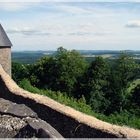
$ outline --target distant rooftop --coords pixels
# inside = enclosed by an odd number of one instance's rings
[[[0,25],[0,48],[3,47],[7,47],[5,46],[9,47],[13,45],[12,44],[8,37],[1,24]]]

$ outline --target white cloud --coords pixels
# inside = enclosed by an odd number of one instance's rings
[[[131,28],[140,28],[140,20],[135,20],[133,21],[129,21],[126,25],[126,27]]]
[[[119,8],[115,6],[110,5],[106,5],[99,6],[95,4],[89,6],[89,4],[85,5],[78,4],[54,3],[41,3],[43,4],[36,3],[32,4],[28,3],[14,3],[12,8],[6,4],[5,10],[7,6],[7,10],[18,11],[16,12],[5,12],[1,12],[1,17],[0,19],[4,27],[7,31],[10,38],[14,46],[13,47],[14,49],[18,49],[23,47],[23,49],[38,49],[45,49],[50,47],[55,48],[62,45],[63,46],[71,48],[80,47],[84,49],[89,49],[89,46],[94,47],[98,47],[107,48],[111,47],[115,45],[117,49],[118,46],[114,44],[120,43],[118,47],[123,47],[123,43],[129,46],[133,43],[135,45],[139,44],[139,40],[140,34],[138,30],[126,30],[122,25],[131,19],[139,19],[139,10],[136,9],[136,12],[133,12],[131,9],[124,12],[122,12],[122,9],[127,9],[127,6],[131,7],[133,6],[127,5]],[[126,25],[128,26],[139,27],[140,25],[138,21],[131,21]],[[0,10],[2,6],[0,3]],[[29,7],[33,5],[36,7]],[[23,11],[18,12],[22,9]]]
[[[31,3],[27,3],[15,2],[8,2],[10,3],[6,2],[0,2],[0,10],[9,11],[15,11],[24,10],[30,7],[31,5]]]
[[[0,2],[140,2],[140,0],[19,0],[21,1],[17,0],[0,0]]]
[[[7,33],[12,34],[16,34],[29,35],[36,35],[43,36],[41,35],[45,36],[47,35],[47,36],[52,34],[50,33],[45,31],[39,30],[32,28],[28,27],[24,27],[23,29],[16,28],[10,29],[7,30]]]
[[[16,21],[12,22],[14,23],[9,26],[9,28],[7,25],[7,30],[6,28],[7,33],[14,36],[14,34],[28,36],[28,37],[33,36],[50,36],[54,37],[55,36],[60,37],[58,36],[69,37],[79,37],[77,36],[84,37],[92,37],[107,36],[112,35],[112,31],[105,28],[106,29],[99,27],[101,26],[96,26],[95,24],[91,22],[85,23],[72,23],[66,22],[65,24],[64,20],[57,22],[54,19],[52,22],[48,22],[48,20],[44,20],[43,22],[34,22],[34,26],[32,23],[33,22],[27,22],[25,23],[20,21],[19,23]],[[15,22],[16,24],[16,25],[14,24]]]
[[[0,0],[0,2],[4,3],[2,2],[7,3],[25,3],[38,2],[45,2],[45,0],[19,0],[21,1],[17,0]]]
[[[112,33],[110,32],[103,32],[105,31],[101,32],[90,32],[86,31],[84,32],[72,32],[68,33],[68,35],[73,36],[85,36],[89,37],[90,36],[95,36],[93,37],[98,36],[103,36],[110,35]]]
[[[36,0],[32,2],[32,0],[31,1],[27,1],[25,0],[25,3],[24,1],[22,2],[23,1],[18,2],[14,1],[16,2],[5,2],[7,1],[1,2],[1,0],[0,1],[0,10],[9,11],[18,11],[25,10],[29,8],[32,8],[34,6],[39,7],[40,5],[43,6],[42,3],[45,1],[43,0]],[[75,5],[71,6],[66,4],[61,3],[59,4],[54,4],[51,0],[52,4],[53,5],[49,5],[52,6],[53,11],[54,9],[64,13],[65,15],[65,13],[78,14],[89,14],[93,11],[87,10],[78,6],[73,6]],[[47,4],[47,2],[44,3],[46,4],[45,7]]]
[[[87,10],[83,8],[76,6],[62,5],[54,7],[59,10],[60,11],[61,11],[73,14],[91,14],[91,11],[89,10]]]

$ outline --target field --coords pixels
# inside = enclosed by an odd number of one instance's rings
[[[79,53],[85,57],[87,61],[91,62],[95,57],[100,56],[106,59],[108,59],[112,60],[117,58],[119,54],[120,55],[123,52],[125,52],[130,55],[134,57],[137,61],[140,61],[140,51],[109,51],[111,50],[107,51],[108,50],[102,51],[86,50],[78,50]],[[56,51],[21,51],[19,52],[12,52],[12,60],[15,62],[17,62],[25,64],[31,64],[36,62],[37,60],[46,55],[52,55],[56,53]]]

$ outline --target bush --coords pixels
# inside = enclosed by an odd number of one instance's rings
[[[109,122],[115,124],[124,125],[140,129],[140,118],[126,111],[121,112],[120,114],[116,113],[112,114],[108,116],[106,116],[102,114],[98,113],[94,113],[89,105],[86,104],[86,100],[85,100],[84,96],[78,100],[74,98],[70,97],[65,93],[57,92],[49,90],[45,90],[39,89],[31,85],[31,84],[26,78],[19,83],[20,85],[20,87],[24,88],[24,89],[29,91],[35,93],[47,96],[61,103],[74,108],[77,110],[87,114],[90,115],[94,116],[101,120]]]

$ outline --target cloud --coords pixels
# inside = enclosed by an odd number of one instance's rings
[[[27,3],[32,3],[36,2],[34,3],[39,2],[45,2],[46,1],[46,2],[51,0],[20,0],[21,1],[17,0],[0,0],[1,3],[22,3],[20,4]]]
[[[70,32],[72,33],[68,33],[68,35],[73,36],[103,36],[111,33],[107,32],[106,33],[104,32]]]
[[[111,31],[99,28],[97,28],[94,24],[90,23],[81,24],[56,24],[52,23],[54,24],[37,24],[33,26],[29,25],[25,25],[16,27],[12,27],[6,30],[8,34],[19,34],[29,36],[59,36],[69,36],[74,37],[79,36],[88,36],[86,37],[93,36],[104,36],[112,34],[112,32]],[[63,30],[64,28],[65,26],[65,30]]]
[[[69,3],[63,2],[65,3],[61,2],[57,2],[56,0],[57,4],[55,2],[53,3],[52,1],[47,3],[48,2],[46,2],[43,0],[36,0],[26,1],[26,0],[22,2],[23,1],[17,2],[18,1],[12,2],[5,2],[4,0],[4,2],[0,0],[0,10],[7,11],[21,11],[29,9],[33,9],[31,8],[35,7],[39,8],[40,6],[43,7],[44,5],[44,9],[46,9],[46,5],[49,4],[50,7],[47,7],[48,10],[49,8],[51,12],[51,10],[59,12],[66,14],[64,13],[77,14],[89,14],[92,12],[90,11],[85,9],[79,6],[69,5]]]
[[[73,36],[84,36],[91,35],[91,33],[87,32],[70,32],[72,33],[68,33],[68,35]]]
[[[17,0],[0,0],[0,2],[114,2],[112,3],[121,2],[140,2],[140,0],[19,0],[21,1]]]
[[[33,29],[28,27],[24,27],[23,29],[16,28],[12,29],[9,29],[8,28],[7,33],[12,34],[16,34],[29,35],[29,36],[34,35],[44,36],[48,36],[52,34],[45,31]]]
[[[76,14],[91,14],[91,11],[86,9],[79,6],[77,6],[71,5],[73,6],[66,4],[68,5],[64,4],[60,4],[60,5],[55,7],[56,9],[65,13]]]
[[[6,2],[1,2],[0,5],[0,10],[9,11],[16,11],[23,10],[27,9],[30,5],[29,3],[24,3],[18,2],[20,3],[16,2],[8,2],[10,3]]]
[[[140,20],[136,20],[134,21],[129,21],[126,25],[126,27],[131,28],[140,28]]]
[[[87,22],[89,23],[83,23],[83,24],[81,23],[74,25],[75,24],[71,25],[72,26],[68,29],[70,30],[67,30],[67,35],[72,36],[89,36],[87,37],[92,36],[102,36],[111,35],[112,33],[113,32],[107,29],[105,29],[99,26],[95,26],[97,25],[91,22]]]

